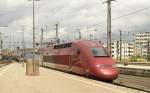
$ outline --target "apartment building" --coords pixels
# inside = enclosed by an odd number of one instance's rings
[[[141,56],[146,56],[147,55],[148,47],[148,41],[150,41],[150,32],[141,32],[136,34],[135,35],[135,47],[134,51],[135,49],[135,54]]]
[[[120,42],[118,41],[114,41],[111,46],[112,46],[112,57],[119,60],[121,56],[121,59],[128,59],[132,57],[133,55],[134,48],[133,47],[133,43],[123,42],[122,43],[120,48]]]
[[[112,54],[111,54],[113,58],[120,60],[120,57],[123,61],[125,59],[126,60],[130,58],[134,55],[134,44],[133,43],[123,42],[123,40],[120,48],[120,41],[113,41],[111,45],[111,50]],[[106,43],[102,44],[105,46],[103,47],[107,47],[107,44]]]

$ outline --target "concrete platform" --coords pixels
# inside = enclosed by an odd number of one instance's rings
[[[37,76],[29,77],[25,75],[25,67],[22,67],[22,65],[18,63],[13,63],[3,68],[1,68],[0,71],[0,93],[145,93],[143,92],[126,88],[110,84],[85,78],[61,72],[48,69],[44,68],[40,68],[40,76]]]
[[[120,70],[120,73],[123,74],[132,75],[144,77],[150,77],[150,66],[146,66],[132,65],[127,65],[119,64],[117,65]]]

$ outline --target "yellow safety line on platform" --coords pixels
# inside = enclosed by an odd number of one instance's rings
[[[8,66],[3,70],[0,72],[0,77],[12,66],[10,65]]]

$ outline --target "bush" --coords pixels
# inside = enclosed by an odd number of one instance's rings
[[[133,57],[129,60],[132,62],[137,62],[138,60],[138,58]]]
[[[147,60],[150,61],[150,53],[147,57]]]

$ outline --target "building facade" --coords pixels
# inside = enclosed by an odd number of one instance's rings
[[[111,46],[112,46],[112,51],[111,49],[112,53],[112,57],[118,60],[126,60],[130,59],[133,55],[133,51],[134,47],[133,49],[133,43],[123,42],[122,40],[121,44],[121,48],[120,46],[120,42],[118,41],[114,41]]]
[[[134,54],[133,51],[134,53],[134,44],[132,43],[130,43],[122,41],[120,45],[120,41],[113,41],[111,45],[111,54],[113,58],[119,61],[119,60],[123,61],[121,60],[127,60],[131,58]],[[107,44],[104,44],[104,47],[107,47]],[[120,46],[121,44],[121,48]]]
[[[139,56],[143,57],[141,56],[146,56],[148,53],[148,44],[150,40],[150,32],[143,32],[135,34],[135,49],[134,49],[135,51],[135,55]]]

